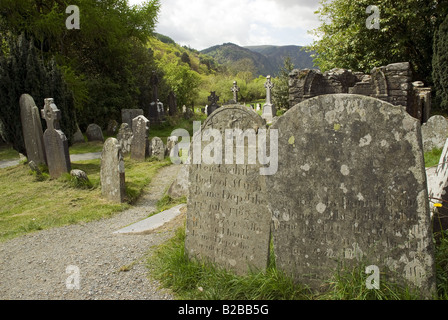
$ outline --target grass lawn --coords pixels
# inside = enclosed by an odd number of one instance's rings
[[[325,290],[319,293],[313,292],[306,287],[297,283],[276,268],[274,251],[272,244],[268,266],[265,271],[254,271],[244,276],[238,276],[232,273],[207,262],[191,260],[187,258],[185,251],[185,227],[181,227],[176,232],[175,237],[158,247],[153,255],[148,258],[147,265],[153,277],[160,281],[164,287],[172,290],[178,299],[185,300],[321,300],[414,300],[419,299],[418,293],[407,288],[401,288],[389,282],[381,275],[380,284],[380,289],[369,290],[366,285],[368,276],[365,272],[365,266],[361,264],[351,270],[336,270],[332,278],[327,280]],[[444,239],[436,251],[436,258],[439,299],[447,299],[448,252],[448,239]]]
[[[72,163],[72,169],[80,169],[86,172],[92,184],[92,188],[77,188],[65,177],[56,180],[38,179],[31,172],[28,166],[23,164],[13,167],[0,170],[0,242],[34,231],[83,222],[87,222],[111,216],[130,207],[139,196],[160,168],[171,164],[169,160],[139,163],[127,158],[125,160],[127,203],[118,204],[107,201],[101,197],[100,178],[100,159]]]

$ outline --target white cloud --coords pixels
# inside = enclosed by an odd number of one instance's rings
[[[316,28],[318,24],[318,19],[313,13],[318,7],[318,0],[226,0],[222,1],[196,0],[161,0],[161,8],[156,31],[172,38],[177,42],[183,45],[188,45],[199,50],[215,45],[227,42],[232,42],[242,46],[270,44],[275,45],[305,45],[311,43],[312,39],[306,31]],[[131,4],[139,3],[144,0],[129,0]]]

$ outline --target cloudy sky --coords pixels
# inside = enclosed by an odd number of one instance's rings
[[[307,31],[316,28],[318,24],[318,20],[314,12],[318,7],[319,0],[223,0],[219,1],[201,0],[160,0],[161,6],[156,32],[169,36],[181,45],[187,45],[193,48],[200,50],[216,45],[231,42],[241,46],[254,45],[306,45],[312,43],[312,38]],[[144,0],[129,0],[130,4],[139,4]]]

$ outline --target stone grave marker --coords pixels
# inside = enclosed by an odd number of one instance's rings
[[[233,94],[233,101],[231,101],[235,104],[239,103],[238,102],[238,93],[240,90],[240,89],[237,84],[237,81],[234,81],[231,90]]]
[[[23,136],[27,155],[28,161],[32,161],[36,164],[47,164],[43,136],[43,131],[38,108],[35,103],[34,99],[28,94],[23,94],[20,98],[19,105],[20,103],[20,112]]]
[[[133,138],[131,146],[131,158],[138,161],[144,161],[149,154],[149,142],[148,138],[149,128],[149,121],[146,117],[142,116],[137,116],[133,121]]]
[[[54,98],[46,98],[44,109],[41,110],[41,117],[46,120],[47,126],[43,136],[44,140],[47,162],[51,179],[57,179],[64,173],[69,173],[71,170],[71,165],[68,145],[68,141],[64,133],[60,129],[59,123],[61,116],[60,111],[54,103]]]
[[[216,103],[218,102],[220,97],[216,95],[216,92],[211,92],[211,94],[208,98],[208,100],[210,103],[210,104],[207,109],[207,115],[209,116],[216,110],[221,107]]]
[[[265,86],[266,90],[266,103],[263,107],[263,109],[262,118],[266,120],[268,122],[272,122],[273,118],[276,117],[276,109],[273,103],[272,102],[272,89],[274,88],[274,84],[271,81],[271,76],[267,75],[267,80],[264,86]]]
[[[87,128],[86,133],[87,139],[89,142],[93,141],[97,141],[104,142],[104,138],[101,127],[96,124],[90,124]]]
[[[435,169],[433,174],[428,175],[428,191],[430,203],[431,216],[433,220],[433,231],[436,232],[448,229],[448,139],[447,139],[438,165]],[[443,206],[437,209],[433,204],[440,204]]]
[[[77,143],[84,143],[85,141],[84,135],[83,135],[81,130],[80,129],[78,125],[77,124],[77,129],[73,136],[73,138],[72,140],[74,144]]]
[[[126,194],[125,189],[125,169],[123,156],[120,144],[116,138],[108,138],[104,144],[101,159],[101,166],[100,173],[102,196],[111,201],[123,203]]]
[[[144,111],[141,109],[123,109],[121,110],[122,116],[122,123],[127,123],[130,129],[132,130],[132,120],[141,115],[144,115]]]
[[[437,115],[430,118],[426,123],[422,125],[422,138],[423,142],[424,152],[429,152],[435,148],[442,149],[444,146],[445,142],[448,137],[448,120],[444,117],[440,115]]]
[[[155,137],[151,139],[150,150],[151,148],[151,156],[155,157],[160,161],[164,160],[166,151],[165,148],[165,146],[162,140],[159,137]]]
[[[329,280],[341,266],[347,267],[375,265],[395,283],[417,287],[422,296],[431,298],[435,288],[435,275],[432,236],[419,120],[411,117],[405,109],[373,98],[358,95],[336,94],[309,99],[295,106],[281,117],[271,126],[270,130],[278,130],[278,172],[274,175],[265,177],[269,207],[273,216],[273,237],[277,267],[293,277],[297,281],[317,290]]]
[[[267,209],[264,193],[265,189],[258,162],[249,161],[250,157],[245,157],[244,161],[236,162],[235,158],[238,150],[244,147],[244,153],[253,152],[256,145],[257,134],[260,129],[266,129],[266,124],[260,116],[241,106],[230,106],[216,110],[204,123],[200,131],[197,131],[193,139],[192,156],[189,172],[189,193],[185,248],[190,259],[207,260],[238,274],[246,274],[250,268],[264,270],[268,264],[271,215]],[[243,143],[239,144],[233,143],[236,138],[242,138]],[[216,141],[222,141],[221,145],[212,143],[212,139]],[[198,161],[197,154],[201,155],[202,150],[202,161]],[[233,156],[224,151],[233,150]],[[253,140],[249,134],[245,137],[246,133],[252,133]],[[215,160],[210,161],[209,156]],[[227,143],[231,146],[227,149]]]
[[[126,154],[131,152],[131,148],[132,142],[134,135],[132,130],[130,126],[126,123],[122,123],[119,130],[117,135],[117,139],[121,145],[123,154]]]

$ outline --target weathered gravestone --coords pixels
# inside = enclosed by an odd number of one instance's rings
[[[435,148],[442,149],[444,146],[445,142],[448,137],[448,120],[444,117],[440,115],[437,115],[430,118],[427,123],[423,124],[421,129],[422,131],[422,135],[424,152],[429,152]]]
[[[20,98],[20,110],[22,129],[25,146],[28,160],[32,161],[36,164],[47,164],[46,159],[45,148],[43,138],[43,131],[38,108],[35,103],[33,98],[28,94],[23,94]]]
[[[46,120],[47,128],[44,133],[44,140],[47,162],[51,179],[57,179],[64,173],[69,173],[71,170],[71,165],[68,145],[68,141],[64,133],[60,129],[59,123],[61,116],[60,111],[54,103],[54,98],[47,98],[45,101],[45,105],[43,110],[41,110],[41,117]]]
[[[84,143],[85,141],[84,135],[83,135],[81,130],[80,129],[78,125],[77,124],[77,129],[73,136],[73,138],[72,140],[74,144],[77,143]]]
[[[86,133],[87,139],[89,142],[93,141],[97,141],[104,142],[104,138],[101,127],[96,124],[90,124],[87,128]]]
[[[121,110],[122,116],[122,123],[127,123],[130,129],[131,128],[132,130],[132,120],[141,115],[143,116],[144,115],[144,111],[141,109],[123,109]]]
[[[276,121],[269,130],[279,130],[278,152],[279,168],[277,174],[266,177],[267,196],[274,223],[273,238],[277,267],[313,289],[318,289],[334,276],[339,267],[349,268],[363,264],[376,266],[396,283],[415,285],[424,297],[430,298],[435,288],[434,260],[432,237],[424,163],[419,122],[408,114],[405,109],[373,98],[356,95],[339,94],[322,96],[307,100],[295,106]]]
[[[217,110],[204,123],[201,130],[196,132],[193,140],[192,155],[189,173],[189,193],[185,248],[189,258],[207,260],[238,274],[246,274],[250,268],[262,270],[266,268],[269,254],[270,230],[271,217],[265,202],[263,179],[260,173],[260,164],[253,158],[257,143],[257,139],[261,129],[266,129],[266,124],[260,116],[241,106],[229,106]],[[243,160],[238,154],[245,155]],[[242,142],[237,144],[234,140]]]
[[[160,161],[164,160],[166,151],[165,146],[162,140],[158,137],[155,137],[151,139],[150,148],[151,152],[151,156],[155,157],[156,158]]]
[[[430,208],[433,221],[433,231],[436,232],[443,230],[448,230],[448,139],[447,139],[438,165],[435,169],[433,174],[428,174],[428,191],[430,202]],[[443,206],[437,209],[433,204],[440,204]]]
[[[207,109],[207,115],[209,116],[216,110],[221,107],[218,104],[220,97],[216,95],[216,92],[211,92],[211,94],[208,98],[208,100],[210,103],[210,104]]]
[[[130,126],[126,123],[122,123],[119,130],[117,135],[117,139],[122,147],[122,151],[125,155],[126,154],[131,152],[131,147],[134,134]]]
[[[148,138],[149,128],[149,121],[146,117],[142,116],[137,116],[133,121],[133,138],[131,146],[131,158],[138,161],[144,161],[149,154],[149,142]]]
[[[126,194],[125,189],[125,171],[123,155],[121,149],[121,147],[117,139],[113,138],[108,138],[104,144],[101,159],[101,166],[100,173],[102,194],[106,199],[117,202],[123,202]]]
[[[263,107],[263,109],[262,118],[266,120],[268,122],[272,122],[272,121],[276,115],[276,109],[272,101],[272,89],[274,88],[274,84],[271,81],[271,76],[267,75],[267,80],[264,86],[265,86],[266,90],[266,103]]]

